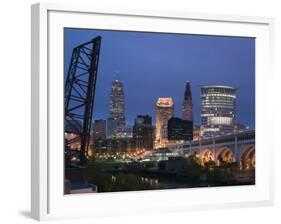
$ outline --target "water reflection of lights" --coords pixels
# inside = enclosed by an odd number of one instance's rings
[[[113,152],[99,153],[95,153],[94,157],[97,159],[102,159],[106,160],[115,159],[137,159],[139,158],[145,154],[146,150],[142,149],[139,150],[131,152]]]

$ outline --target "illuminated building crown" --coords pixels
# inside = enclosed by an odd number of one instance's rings
[[[157,106],[160,107],[173,107],[174,104],[172,98],[170,97],[161,98],[163,97],[159,98],[158,98],[157,102]]]

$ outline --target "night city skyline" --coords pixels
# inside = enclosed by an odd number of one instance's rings
[[[99,30],[73,29],[66,28],[65,32],[65,86],[64,103],[65,123],[64,136],[65,174],[64,193],[71,194],[165,189],[244,185],[255,185],[255,38],[249,38],[138,32],[105,31]]]
[[[65,70],[68,68],[73,47],[98,35],[102,35],[102,41],[95,99],[93,120],[102,119],[107,119],[109,112],[108,106],[112,82],[116,79],[123,81],[125,100],[125,116],[127,125],[133,125],[136,115],[151,115],[155,124],[156,109],[155,105],[159,97],[172,97],[174,104],[174,116],[181,117],[186,80],[190,81],[193,100],[194,123],[200,125],[200,86],[213,84],[226,85],[237,87],[237,122],[247,125],[254,130],[255,124],[255,38],[226,37],[191,35],[150,33],[134,32],[104,31],[78,29],[65,29]]]

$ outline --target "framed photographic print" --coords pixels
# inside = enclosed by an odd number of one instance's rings
[[[270,91],[272,35],[273,19],[267,18],[176,12],[111,9],[98,9],[94,7],[40,3],[32,5],[32,217],[41,220],[59,218],[94,217],[143,213],[183,211],[190,209],[255,206],[272,204],[273,199],[272,180],[272,158],[273,148],[268,130],[271,122],[270,112],[271,108],[266,91]]]

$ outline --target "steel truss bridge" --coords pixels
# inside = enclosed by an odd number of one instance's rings
[[[99,35],[93,39],[74,48],[72,54],[68,72],[65,83],[65,92],[64,94],[65,98],[64,102],[65,122],[65,134],[71,133],[75,136],[72,138],[65,138],[65,152],[69,157],[73,157],[73,154],[77,154],[81,164],[85,164],[88,150],[92,120],[93,109],[97,76],[101,42],[101,37]],[[77,145],[79,150],[72,150],[70,145]]]

